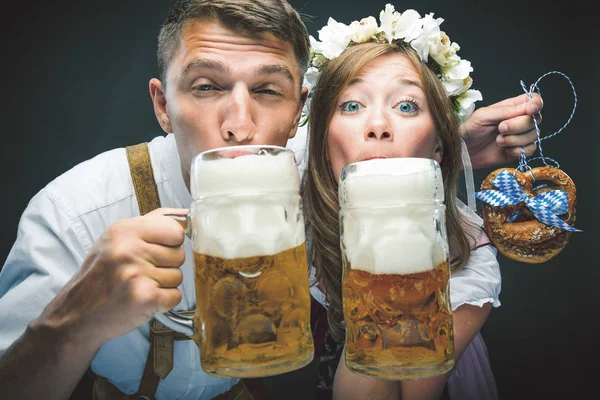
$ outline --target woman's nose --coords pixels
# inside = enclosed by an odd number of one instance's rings
[[[368,116],[368,121],[365,132],[365,140],[382,140],[393,141],[393,133],[390,125],[386,117],[383,113],[379,112],[375,112]]]

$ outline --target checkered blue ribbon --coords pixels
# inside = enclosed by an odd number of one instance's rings
[[[506,170],[502,170],[492,183],[500,190],[486,190],[475,193],[476,198],[493,206],[505,207],[505,206],[518,204],[523,201],[537,220],[545,224],[569,231],[576,232],[581,231],[565,223],[558,215],[565,214],[568,210],[568,196],[566,192],[561,190],[553,190],[542,193],[532,198],[527,195],[522,189],[512,174]],[[514,220],[517,216],[513,214],[508,221]]]

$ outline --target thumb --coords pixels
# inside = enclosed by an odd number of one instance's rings
[[[543,100],[541,96],[537,93],[533,93],[531,99],[526,93],[522,94],[522,95],[506,99],[502,101],[495,103],[489,107],[495,107],[514,106],[514,112],[507,118],[512,118],[517,116],[526,115],[533,115],[540,111],[543,107]]]

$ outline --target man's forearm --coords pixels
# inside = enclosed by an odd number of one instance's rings
[[[91,362],[99,347],[92,347],[85,343],[77,343],[68,339],[65,335],[46,327],[37,325],[33,322],[21,336],[0,358],[0,392],[4,398],[17,400],[22,399],[68,399]]]

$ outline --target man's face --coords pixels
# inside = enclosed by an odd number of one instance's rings
[[[285,146],[288,139],[295,135],[305,95],[299,92],[301,79],[292,45],[269,34],[264,34],[259,38],[252,38],[230,30],[215,22],[199,20],[190,23],[183,29],[180,44],[167,70],[166,86],[157,79],[150,80],[150,90],[157,118],[165,132],[174,134],[181,159],[184,179],[189,188],[190,163],[194,156],[203,151],[221,147],[245,144],[265,144]]]

